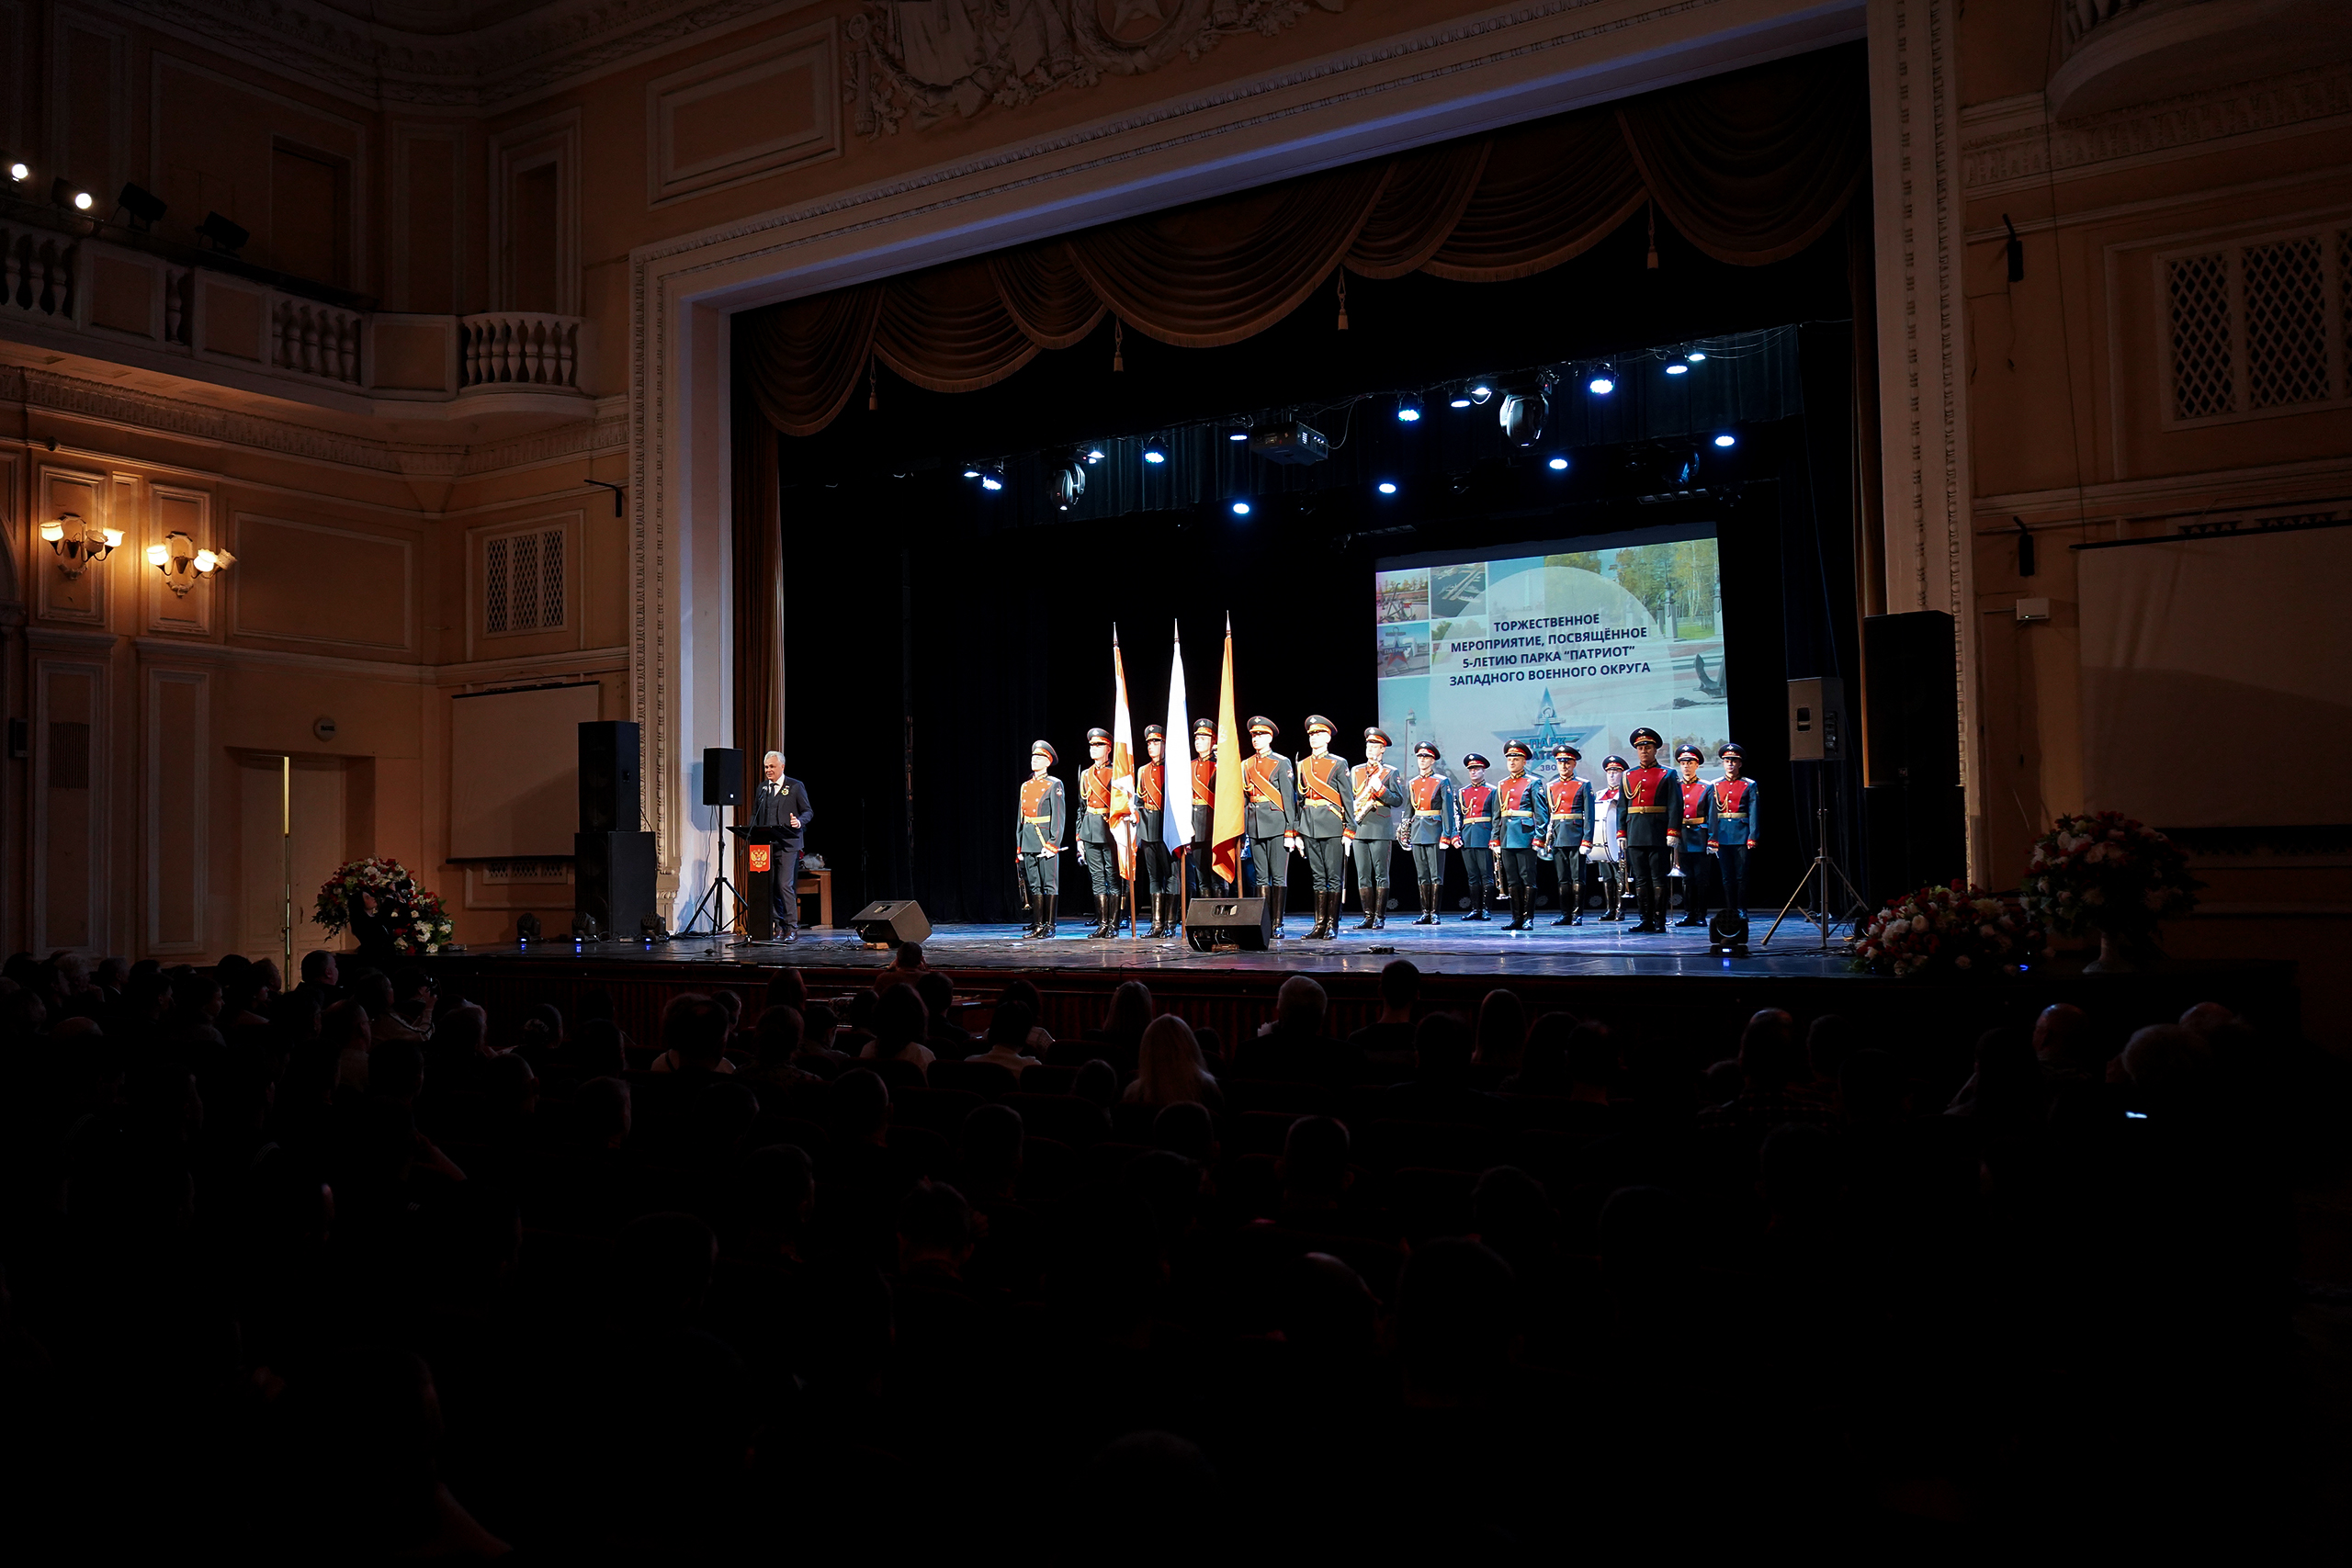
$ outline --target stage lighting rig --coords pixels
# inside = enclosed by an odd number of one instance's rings
[[[1539,388],[1532,390],[1508,393],[1502,399],[1498,412],[1498,423],[1507,438],[1522,446],[1532,445],[1542,438],[1547,420],[1548,399],[1545,389]]]
[[[1668,363],[1665,367],[1665,374],[1671,377],[1678,377],[1687,374],[1690,367],[1688,364],[1679,361]]]
[[[1001,492],[1005,489],[1006,479],[1003,463],[1000,462],[991,465],[980,474],[979,480],[982,490],[989,493]]]
[[[1104,458],[1104,452],[1099,444],[1089,444],[1083,450],[1082,457],[1085,463],[1091,466],[1102,462]]]
[[[1388,479],[1383,479],[1376,484],[1375,488],[1378,493],[1384,496],[1395,496],[1398,491],[1398,486],[1396,481]]]
[[[21,186],[28,184],[31,180],[32,171],[30,164],[24,158],[9,154],[0,165],[11,184]]]
[[[1732,433],[1721,433],[1713,437],[1713,444],[1716,448],[1728,449],[1736,446],[1736,438]]]
[[[1323,434],[1295,419],[1253,430],[1249,446],[1250,453],[1272,462],[1294,466],[1304,466],[1326,460],[1329,454],[1329,445]]]
[[[1705,362],[1709,357],[1705,350],[1693,348],[1684,355],[1687,364],[1695,365]]]
[[[1146,442],[1142,450],[1142,458],[1145,463],[1156,467],[1165,465],[1169,459],[1170,451],[1166,442],[1155,435]]]
[[[1238,416],[1228,421],[1226,426],[1226,437],[1229,443],[1246,443],[1250,439],[1252,422],[1249,416]]]
[[[146,232],[166,213],[167,206],[163,200],[135,183],[126,183],[119,191],[118,199],[119,209],[129,215],[131,226],[136,231]]]
[[[1236,500],[1231,504],[1230,510],[1236,517],[1246,517],[1251,514],[1252,509],[1251,503],[1245,500]]]
[[[95,199],[90,192],[67,176],[62,175],[55,177],[52,183],[51,195],[52,203],[60,208],[86,214],[93,208]]]
[[[1054,468],[1050,474],[1049,487],[1057,510],[1066,512],[1084,495],[1086,488],[1085,466],[1080,456],[1073,455]]]
[[[1395,412],[1398,423],[1409,424],[1418,423],[1423,418],[1423,404],[1419,393],[1408,392],[1399,395]]]
[[[980,479],[982,471],[978,466],[968,463],[962,469],[962,477],[968,480]]]
[[[251,231],[217,211],[209,211],[197,231],[215,251],[235,258],[251,238]]]
[[[1546,461],[1546,468],[1554,473],[1566,472],[1570,466],[1569,460],[1566,456],[1555,455]]]
[[[1617,380],[1613,367],[1604,361],[1592,371],[1587,384],[1589,392],[1596,396],[1608,396],[1615,390]]]

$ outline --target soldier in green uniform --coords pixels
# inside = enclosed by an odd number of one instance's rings
[[[1185,856],[1188,889],[1192,896],[1229,896],[1235,890],[1216,874],[1212,863],[1216,774],[1216,720],[1204,717],[1194,720],[1192,728],[1194,758],[1189,766],[1191,813],[1191,845]]]
[[[1476,752],[1464,755],[1463,764],[1469,773],[1468,782],[1455,788],[1456,828],[1453,844],[1461,852],[1473,906],[1464,921],[1487,921],[1489,918],[1487,911],[1493,884],[1494,787],[1485,781],[1489,760]]]
[[[1555,776],[1544,788],[1549,818],[1545,842],[1538,848],[1553,861],[1563,914],[1553,924],[1573,926],[1581,922],[1585,855],[1590,851],[1593,819],[1590,786],[1575,773],[1581,754],[1576,747],[1561,743],[1553,753]]]
[[[1455,792],[1451,781],[1435,771],[1441,754],[1435,745],[1424,741],[1416,747],[1417,775],[1406,784],[1406,798],[1411,819],[1406,834],[1413,857],[1421,912],[1415,924],[1437,924],[1445,848],[1457,833]]]
[[[1349,847],[1355,841],[1356,830],[1347,763],[1329,750],[1335,728],[1329,718],[1314,714],[1305,722],[1311,753],[1295,766],[1298,812],[1297,837],[1309,863],[1317,917],[1309,939],[1329,939],[1336,936],[1340,903],[1344,894]]]
[[[1153,911],[1152,925],[1144,934],[1157,939],[1173,934],[1182,925],[1173,873],[1173,859],[1165,841],[1164,829],[1168,798],[1164,726],[1151,723],[1143,731],[1148,760],[1136,770],[1136,805],[1139,825],[1136,859],[1141,892],[1148,892]],[[1181,782],[1189,776],[1181,770],[1176,776]]]
[[[1116,934],[1123,897],[1116,844],[1109,816],[1114,805],[1113,775],[1109,761],[1112,738],[1107,730],[1095,727],[1087,734],[1091,764],[1080,774],[1081,814],[1077,835],[1096,900],[1098,925],[1089,937],[1108,940]]]
[[[1063,783],[1048,772],[1058,759],[1047,740],[1034,741],[1031,754],[1032,774],[1019,791],[1016,829],[1016,857],[1023,875],[1030,922],[1021,940],[1053,936],[1058,884],[1058,863],[1067,809]]]
[[[1384,763],[1385,752],[1391,740],[1378,727],[1369,727],[1363,735],[1367,760],[1351,769],[1349,775],[1355,813],[1354,855],[1359,897],[1366,916],[1358,930],[1385,929],[1389,860],[1397,837],[1394,809],[1404,803],[1403,781],[1396,768]]]
[[[1709,823],[1713,814],[1712,784],[1698,775],[1703,754],[1695,744],[1685,743],[1678,748],[1675,756],[1679,774],[1668,788],[1669,813],[1678,869],[1681,870],[1685,916],[1677,923],[1681,927],[1705,927],[1713,893],[1713,860],[1708,853]]]
[[[1273,934],[1282,937],[1286,881],[1286,852],[1297,844],[1297,818],[1294,764],[1271,749],[1279,729],[1271,719],[1258,715],[1248,721],[1253,753],[1244,763],[1246,833],[1251,842],[1261,893],[1269,899]]]
[[[1717,753],[1726,774],[1710,791],[1709,844],[1721,874],[1724,908],[1746,919],[1747,857],[1755,845],[1758,802],[1755,784],[1743,775],[1744,750],[1737,743],[1724,742]]]
[[[1532,930],[1539,850],[1549,823],[1545,792],[1541,784],[1526,772],[1532,750],[1525,741],[1514,739],[1505,747],[1507,775],[1496,790],[1496,810],[1499,832],[1496,840],[1498,865],[1513,919],[1504,930],[1516,932]]]
[[[1655,729],[1642,726],[1629,737],[1636,753],[1636,765],[1625,773],[1621,786],[1619,837],[1634,886],[1641,919],[1636,933],[1663,933],[1669,896],[1667,875],[1672,849],[1671,834],[1679,834],[1679,825],[1669,828],[1668,797],[1674,789],[1674,777],[1657,764],[1657,752],[1663,741]]]

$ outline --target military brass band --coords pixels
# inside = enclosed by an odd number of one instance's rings
[[[1240,886],[1218,877],[1212,863],[1217,722],[1203,717],[1192,725],[1189,845],[1180,869],[1165,845],[1165,813],[1172,808],[1162,726],[1148,725],[1134,785],[1136,897],[1151,899],[1148,939],[1180,935],[1184,897],[1266,893],[1274,935],[1282,936],[1290,855],[1302,856],[1314,897],[1313,941],[1337,937],[1351,861],[1365,931],[1385,928],[1391,854],[1409,853],[1421,925],[1438,924],[1446,852],[1459,854],[1469,889],[1467,921],[1488,921],[1490,902],[1509,910],[1508,932],[1532,931],[1539,870],[1548,860],[1562,908],[1555,926],[1581,924],[1589,884],[1600,884],[1604,922],[1622,921],[1629,892],[1638,916],[1634,933],[1666,932],[1674,881],[1683,884],[1683,927],[1704,927],[1716,907],[1745,916],[1747,852],[1754,848],[1758,798],[1736,742],[1719,747],[1722,779],[1700,778],[1703,752],[1693,743],[1677,747],[1672,770],[1659,764],[1660,735],[1645,726],[1630,735],[1635,761],[1608,755],[1598,781],[1580,776],[1581,751],[1565,743],[1552,750],[1550,779],[1534,774],[1532,748],[1516,739],[1504,747],[1504,776],[1489,782],[1490,760],[1474,751],[1460,759],[1468,781],[1458,785],[1438,770],[1442,753],[1429,742],[1416,746],[1410,775],[1384,761],[1392,739],[1376,726],[1362,732],[1365,761],[1352,765],[1332,750],[1333,721],[1314,714],[1304,722],[1308,752],[1295,761],[1274,749],[1281,727],[1261,715],[1247,721],[1250,750],[1243,767],[1244,835]],[[1060,854],[1070,816],[1053,747],[1042,739],[1031,747],[1031,776],[1020,788],[1015,839],[1028,919],[1023,940],[1054,937]],[[1089,730],[1090,765],[1079,775],[1077,840],[1092,889],[1097,940],[1116,936],[1127,887],[1121,880],[1111,733]]]

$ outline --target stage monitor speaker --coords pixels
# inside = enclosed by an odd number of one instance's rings
[[[1194,951],[1208,952],[1218,946],[1235,946],[1246,951],[1264,951],[1272,944],[1272,906],[1264,897],[1220,897],[1204,896],[1190,898],[1185,908],[1187,942]]]
[[[579,724],[578,830],[582,833],[616,832],[631,833],[640,830],[640,730],[636,721],[588,721]]]
[[[1843,680],[1837,677],[1814,677],[1788,681],[1790,761],[1838,761],[1849,755]]]
[[[910,900],[879,900],[867,904],[852,918],[851,924],[863,942],[877,945],[923,942],[930,936],[933,927],[916,901]]]
[[[1867,863],[1864,890],[1875,909],[1925,886],[1967,883],[1965,792],[1958,785],[1930,786],[1897,783],[1870,785],[1863,791]]]
[[[707,807],[741,806],[743,783],[743,750],[739,748],[711,747],[703,750],[701,804]]]
[[[1960,757],[1956,649],[1953,618],[1939,610],[1867,617],[1864,622],[1866,740],[1869,784],[1873,786],[1906,783],[1915,787],[1941,788],[1960,784]]]
[[[655,835],[650,832],[582,832],[575,835],[575,912],[593,917],[601,931],[628,935],[638,931],[644,918],[655,912]]]

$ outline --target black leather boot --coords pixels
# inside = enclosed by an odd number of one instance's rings
[[[1043,895],[1029,894],[1024,897],[1024,928],[1016,940],[1031,940],[1039,935]]]
[[[1419,925],[1437,924],[1438,887],[1434,885],[1422,883],[1417,885],[1420,904],[1420,914],[1414,923]]]
[[[1041,896],[1037,926],[1032,934],[1040,939],[1050,939],[1056,935],[1056,911],[1057,897],[1051,894]]]
[[[1527,928],[1521,912],[1521,892],[1515,888],[1506,890],[1505,902],[1512,919],[1502,929],[1507,931],[1519,931]]]
[[[1373,930],[1385,930],[1386,917],[1387,887],[1384,885],[1374,888],[1373,917]]]
[[[1114,937],[1118,917],[1118,907],[1116,901],[1098,893],[1096,897],[1096,928],[1088,933],[1089,940],[1106,940]]]
[[[1358,890],[1364,918],[1356,929],[1362,931],[1375,930],[1379,928],[1382,907],[1385,901],[1385,888],[1367,886],[1360,883]]]
[[[1474,886],[1471,892],[1472,911],[1463,918],[1464,922],[1485,921],[1489,919],[1487,910],[1488,889],[1484,884]]]

